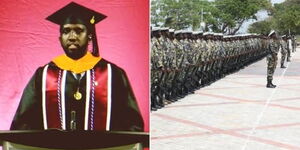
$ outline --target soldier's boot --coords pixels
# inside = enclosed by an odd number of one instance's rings
[[[182,89],[182,84],[178,85],[178,88],[176,93],[177,99],[180,99],[184,97],[184,95]]]
[[[175,87],[173,91],[172,89],[171,98],[173,101],[178,101],[178,98],[177,93],[175,89]]]
[[[190,85],[188,88],[188,94],[194,94],[194,90],[196,90]]]
[[[164,105],[168,105],[168,104],[172,103],[169,98],[168,92],[166,90],[166,94],[165,92],[163,96],[163,101]]]
[[[198,81],[194,80],[194,88],[193,86],[194,90],[195,90],[199,89],[200,85],[199,80]]]
[[[172,102],[175,102],[176,101],[174,97],[173,98],[173,93],[171,89],[168,93],[168,99],[166,99]]]
[[[290,57],[287,57],[287,62],[291,62]]]
[[[209,77],[207,85],[211,85],[214,81],[214,71],[212,69],[210,73],[209,71]]]
[[[154,100],[154,99],[151,99],[151,111],[155,111],[159,108],[155,105]]]
[[[286,66],[284,66],[283,62],[281,65],[281,68],[286,68]]]
[[[152,93],[151,96],[151,111],[156,111],[157,109],[155,103],[155,97]]]
[[[201,87],[204,87],[206,83],[207,77],[206,72],[204,72],[201,80]]]
[[[153,107],[151,107],[151,111],[157,111],[157,108]]]
[[[163,106],[164,108],[164,99],[163,95],[158,95],[157,97],[158,101],[157,99],[158,103],[158,106],[162,108]]]
[[[222,77],[223,71],[220,67],[220,69],[218,69],[218,73],[217,80],[221,79]]]
[[[189,83],[190,80],[185,81],[188,82],[186,85],[186,92],[187,94],[191,94],[193,90],[192,87],[192,85],[190,83],[189,85],[190,81]]]
[[[177,88],[177,92],[176,92],[177,94],[177,98],[180,99],[184,97],[185,96],[183,92],[183,85],[181,81],[180,83],[178,83]]]
[[[158,109],[162,108],[162,105],[161,107],[159,97],[160,96],[156,95],[154,97],[154,103],[153,103],[155,108]]]
[[[200,77],[198,82],[196,83],[198,83],[196,89],[197,90],[199,90],[202,86],[202,79],[201,78],[203,77]]]
[[[212,72],[213,72],[212,75],[211,79],[212,77],[211,82],[212,83],[216,81],[216,78],[217,72],[214,68]]]
[[[266,87],[269,88],[275,88],[277,86],[272,83],[272,79],[268,78],[267,80],[267,84]]]
[[[173,100],[175,99],[174,94],[174,88],[170,90],[170,99]]]
[[[164,97],[165,97],[165,99],[169,101],[171,99],[170,96],[169,90],[167,90]]]
[[[227,70],[226,69],[222,69],[224,70],[221,72],[221,78],[224,78],[225,77],[227,73],[226,74]]]

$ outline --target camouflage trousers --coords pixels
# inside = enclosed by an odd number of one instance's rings
[[[287,53],[287,60],[290,61],[291,55],[291,50],[292,49],[288,48]]]
[[[283,65],[286,59],[287,55],[287,51],[281,51],[281,65]]]
[[[269,79],[273,79],[273,75],[275,71],[277,64],[277,60],[278,60],[277,56],[277,52],[276,54],[272,53],[274,54],[269,54],[267,57],[267,75]]]

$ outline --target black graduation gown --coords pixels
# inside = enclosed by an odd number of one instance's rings
[[[101,59],[94,67],[94,68],[106,66],[108,63],[111,64],[112,76],[112,87],[111,114],[110,131],[144,131],[144,125],[143,120],[139,111],[137,103],[128,79],[124,70],[113,64],[103,59]],[[24,91],[18,108],[15,115],[10,130],[43,130],[42,99],[42,73],[45,66],[37,69],[37,70],[26,87]],[[85,92],[85,88],[86,76],[85,74],[79,82],[70,71],[67,71],[66,78],[66,90],[65,94],[66,104],[66,130],[70,129],[70,110],[76,110],[76,115],[77,129],[83,130],[84,110]],[[82,101],[76,101],[73,96],[73,95],[77,89],[78,84],[80,84],[80,91],[83,95]],[[49,62],[49,67],[59,69],[53,62]]]

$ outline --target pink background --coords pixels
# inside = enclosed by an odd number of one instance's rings
[[[61,0],[57,1],[49,0],[45,1],[39,0],[0,0],[0,70],[1,74],[0,79],[0,130],[8,130],[14,114],[16,110],[23,90],[26,85],[37,68],[47,63],[53,58],[64,53],[58,40],[59,32],[59,26],[53,24],[45,19],[46,17],[67,4],[72,1],[66,0]],[[97,34],[100,51],[100,55],[104,58],[116,64],[125,70],[128,76],[132,86],[145,122],[145,131],[149,131],[149,49],[149,0],[143,0],[75,0],[75,2],[100,12],[108,16],[106,19],[96,25]]]

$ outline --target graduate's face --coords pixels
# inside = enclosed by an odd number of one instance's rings
[[[64,24],[61,28],[61,33],[59,38],[62,46],[67,56],[71,58],[76,60],[82,57],[86,54],[89,40],[89,35],[86,26],[82,24]]]

